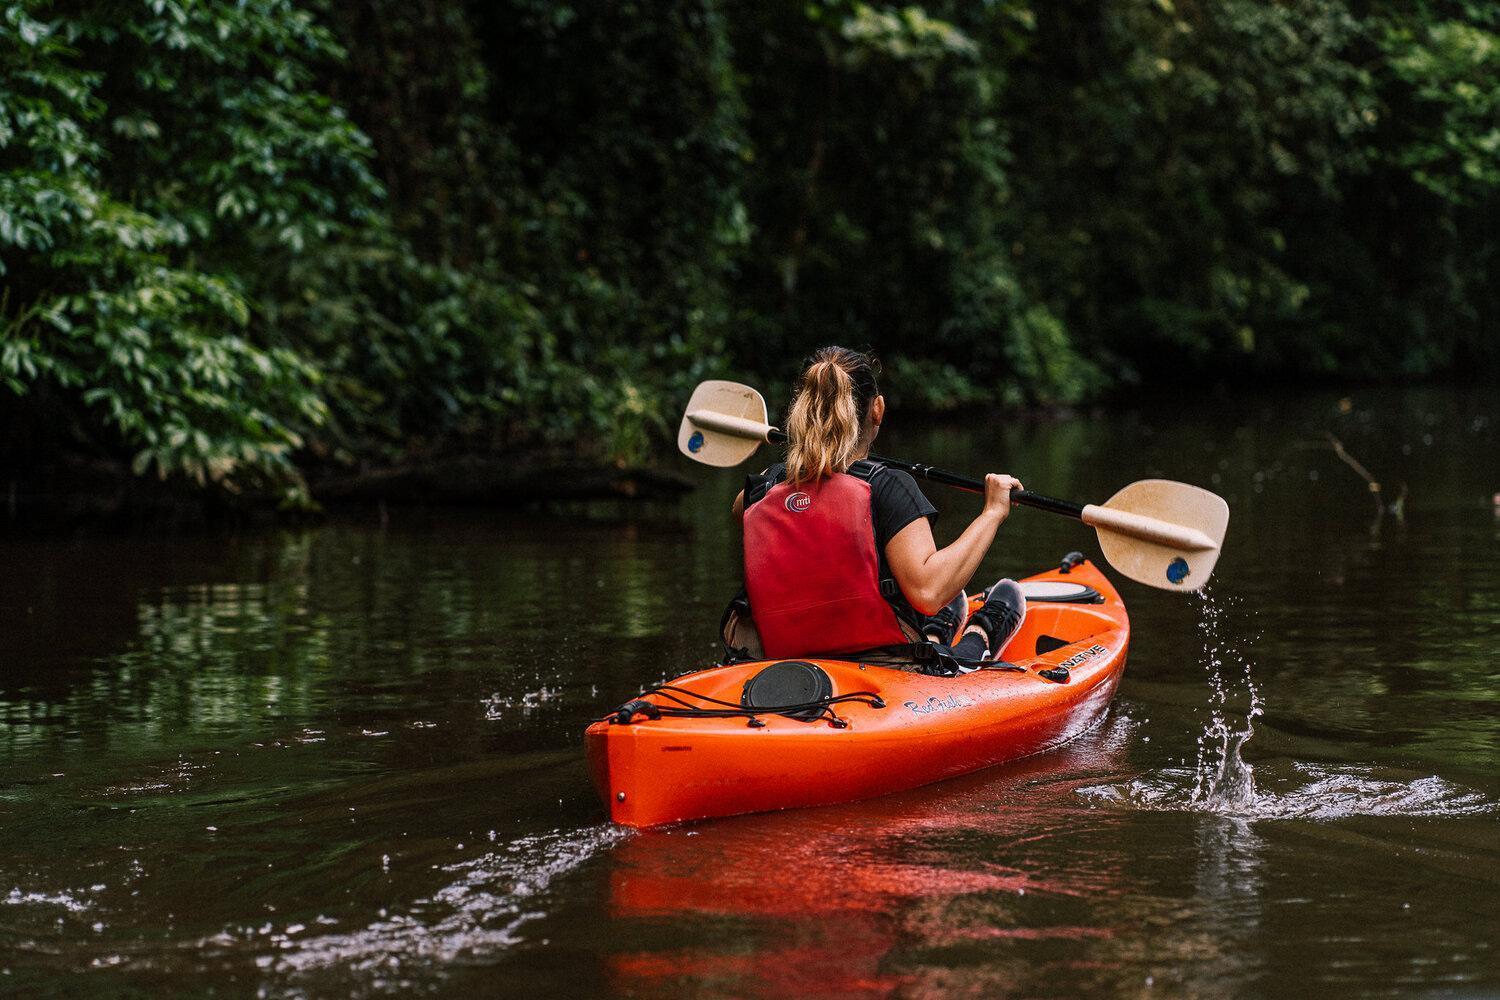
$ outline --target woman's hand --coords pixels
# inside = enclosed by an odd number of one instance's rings
[[[998,518],[997,523],[1002,523],[1007,519],[1011,509],[1011,490],[1024,488],[1023,484],[1013,476],[991,473],[985,477],[985,496],[983,513]]]

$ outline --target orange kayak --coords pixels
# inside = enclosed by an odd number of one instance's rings
[[[1000,654],[1004,662],[952,677],[930,676],[911,669],[841,660],[759,661],[719,666],[678,677],[587,728],[585,742],[592,777],[613,823],[636,827],[858,800],[907,789],[1053,749],[1093,727],[1106,712],[1124,668],[1129,638],[1129,619],[1117,591],[1094,566],[1086,562],[1026,578],[1028,609],[1021,629]]]

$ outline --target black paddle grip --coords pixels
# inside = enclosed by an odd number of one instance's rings
[[[869,458],[884,465],[905,471],[917,478],[976,493],[984,493],[984,482],[924,464],[905,461],[871,454]],[[1081,520],[1084,505],[1024,490],[1012,490],[1012,502],[1018,504]],[[784,443],[787,439],[786,432],[773,427],[766,436],[770,443]]]
[[[892,467],[902,469],[915,477],[980,494],[984,491],[984,482],[919,463],[912,463],[871,455],[871,459]],[[1020,489],[1012,490],[1012,502],[1018,504],[1077,519],[1081,518],[1084,505]]]

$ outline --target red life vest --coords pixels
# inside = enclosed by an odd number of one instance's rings
[[[890,603],[881,595],[869,482],[841,472],[807,484],[777,484],[744,512],[744,553],[746,589],[765,655],[770,658],[858,652],[884,646],[910,643]]]

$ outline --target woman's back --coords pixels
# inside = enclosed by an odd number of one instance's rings
[[[777,657],[856,653],[919,641],[951,602],[962,603],[963,589],[1009,509],[1010,476],[987,479],[985,510],[953,545],[937,551],[929,523],[937,512],[907,473],[886,469],[866,458],[886,412],[870,358],[845,348],[829,347],[818,351],[803,370],[787,420],[788,452],[785,466],[774,467],[746,487],[734,507],[743,516],[746,591],[765,655]],[[937,641],[948,644],[963,621],[939,622]],[[976,651],[982,655],[987,643],[978,640]]]

